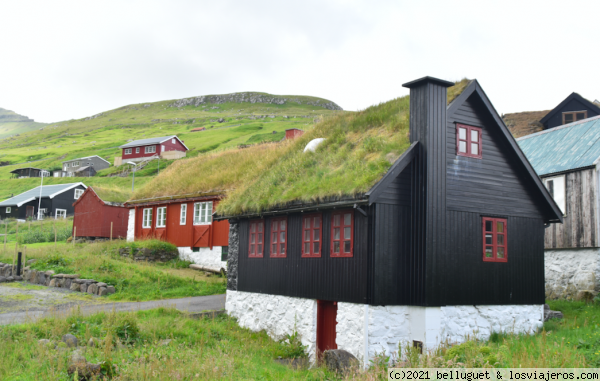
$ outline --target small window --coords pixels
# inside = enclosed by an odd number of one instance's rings
[[[558,176],[544,179],[543,182],[546,187],[563,214],[566,215],[566,202],[565,181],[565,177],[564,175]]]
[[[192,252],[198,252],[200,251],[200,247],[193,247],[192,250]]]
[[[62,219],[66,218],[66,210],[64,209],[56,209],[55,214],[55,219],[62,218]]]
[[[175,140],[174,137],[171,141],[172,144],[175,144]]]
[[[131,154],[132,153],[132,149],[131,148],[127,148],[126,150],[125,148],[124,154],[127,155]]]
[[[482,129],[480,128],[461,124],[457,124],[457,129],[456,133],[457,137],[456,141],[457,155],[478,158],[482,158]]]
[[[562,113],[563,117],[563,124],[568,124],[577,121],[582,120],[587,118],[587,110],[582,110],[584,111],[564,112]]]
[[[156,146],[146,146],[145,149],[145,153],[155,153],[156,151]]]
[[[79,199],[79,198],[84,192],[84,190],[80,189],[75,189],[74,194],[74,199]]]
[[[507,219],[483,217],[483,261],[490,262],[507,262]]]
[[[152,220],[152,208],[148,208],[143,210],[143,220],[142,227],[145,228],[151,228]]]
[[[213,202],[203,202],[199,203],[194,203],[194,225],[210,224],[212,221]]]
[[[66,165],[66,168],[68,168],[70,167],[70,163],[66,163],[65,167]]]
[[[312,214],[310,215],[303,216],[302,223],[302,257],[321,257],[322,239],[322,214]]]
[[[270,257],[277,258],[285,258],[287,250],[287,217],[282,217],[280,218],[275,218],[271,219],[271,230],[270,232],[271,240]]]
[[[349,211],[333,212],[331,220],[331,257],[353,257],[353,238],[354,234],[353,229],[353,211]]]
[[[6,213],[9,214],[11,213],[11,207],[6,207]]]
[[[264,244],[263,246],[264,238],[264,220],[254,220],[250,221],[249,228],[249,258],[263,258]]]
[[[68,164],[65,164],[64,167],[64,171],[66,171],[68,167]]]
[[[223,246],[222,249],[221,257],[221,261],[222,261],[226,262],[228,259],[228,246]]]
[[[78,161],[76,162],[75,162],[73,166],[79,166],[80,164],[80,162]]]
[[[187,209],[187,204],[181,204],[180,207],[180,225],[186,225]]]
[[[139,153],[140,152],[140,148],[138,147],[136,147],[136,153]]]
[[[166,225],[166,207],[158,207],[157,210],[157,214],[156,227],[159,228],[164,228]]]

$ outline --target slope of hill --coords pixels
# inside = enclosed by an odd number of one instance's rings
[[[45,123],[39,123],[25,116],[18,114],[13,111],[0,108],[0,139],[36,130],[45,126]]]
[[[538,122],[551,110],[546,110],[544,111],[534,111],[504,114],[503,119],[505,123],[515,138],[531,134],[542,130],[542,125]]]

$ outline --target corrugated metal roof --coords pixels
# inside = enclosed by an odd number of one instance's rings
[[[139,140],[134,141],[121,146],[119,146],[119,148],[123,148],[139,146],[145,145],[158,144],[172,138],[176,138],[178,136],[174,135],[170,135],[172,136],[167,136],[151,138]]]
[[[519,138],[517,142],[539,176],[582,168],[594,165],[595,161],[600,157],[600,116],[594,117]]]
[[[4,201],[0,202],[0,206],[19,206],[25,203],[35,199],[39,198],[40,194],[40,186],[32,189],[11,198]],[[60,184],[52,185],[47,185],[42,187],[41,194],[42,198],[48,197],[52,198],[56,195],[75,187],[81,185],[87,188],[83,183],[79,182],[79,183]]]

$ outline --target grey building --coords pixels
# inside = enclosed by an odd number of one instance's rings
[[[62,171],[56,171],[53,177],[87,177],[94,176],[97,171],[108,168],[111,164],[108,161],[96,155],[93,156],[78,158],[62,162]]]

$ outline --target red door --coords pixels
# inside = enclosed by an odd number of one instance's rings
[[[336,338],[336,327],[337,323],[336,319],[337,315],[337,302],[317,300],[317,344],[318,356],[320,357],[323,351],[330,349],[337,349]]]

